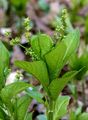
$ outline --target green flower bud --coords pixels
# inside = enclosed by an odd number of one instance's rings
[[[10,37],[11,36],[11,32],[5,32],[5,36],[8,37]]]
[[[15,45],[19,44],[20,43],[20,39],[21,38],[17,37],[15,38],[10,41],[10,45],[14,46]]]
[[[25,18],[24,21],[23,25],[24,25],[26,31],[27,31],[31,30],[30,19],[29,18]]]

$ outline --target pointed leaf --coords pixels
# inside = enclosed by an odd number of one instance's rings
[[[67,112],[67,107],[69,103],[70,97],[68,96],[59,96],[56,101],[54,113],[54,120],[58,120],[62,118]]]
[[[23,95],[25,96],[20,97],[17,102],[17,109],[16,107],[17,112],[17,116],[18,120],[24,120],[26,116],[27,111],[30,103],[31,103],[31,98],[27,95]]]
[[[6,103],[8,103],[12,98],[13,97],[22,91],[29,87],[30,87],[30,85],[24,82],[17,82],[13,83],[4,87],[1,91],[1,95],[0,93],[2,100]]]
[[[65,43],[67,47],[67,49],[64,56],[63,60],[66,61],[67,61],[70,56],[77,50],[79,43],[80,37],[80,33],[78,29],[74,30],[65,37],[62,41],[65,42]]]
[[[67,72],[62,78],[58,78],[54,80],[53,80],[49,86],[49,90],[51,94],[52,99],[56,99],[60,93],[71,79],[79,72],[75,71],[70,71],[72,72]]]
[[[61,70],[62,65],[63,61],[62,62],[66,49],[66,44],[65,46],[64,42],[60,42],[52,51],[45,55],[45,58],[49,69],[50,77],[51,80],[56,78],[58,75],[57,73]]]
[[[44,87],[48,86],[49,82],[48,74],[46,66],[44,62],[42,61],[26,62],[27,61],[17,61],[16,60],[15,65],[23,69],[34,76],[35,77],[42,83],[43,87]]]
[[[0,42],[0,90],[3,86],[4,88],[5,83],[5,79],[4,72],[5,68],[8,68],[9,64],[9,53],[7,49],[5,47],[1,41]]]
[[[79,42],[80,34],[79,36],[79,32],[78,30],[74,30],[66,36],[61,42],[58,42],[56,46],[52,51],[45,55],[45,57],[49,70],[50,74],[50,78],[53,79],[57,78],[57,77],[61,70],[68,60],[71,55],[75,52],[78,46]]]
[[[53,45],[52,40],[53,39],[49,38],[51,37],[45,34],[39,34],[34,36],[33,36],[31,40],[31,46],[33,50],[38,56],[38,57],[43,58],[43,57],[46,53],[50,51]]]

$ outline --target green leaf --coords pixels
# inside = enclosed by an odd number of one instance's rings
[[[70,111],[69,118],[69,120],[77,120],[77,117],[74,111]]]
[[[80,115],[82,112],[82,105],[78,107],[75,112],[76,116]]]
[[[44,103],[43,98],[42,100],[43,96],[43,95],[37,91],[37,90],[32,87],[29,87],[26,91],[28,95],[29,96],[34,99],[38,101],[36,102],[43,103]]]
[[[55,47],[52,51],[45,55],[45,57],[49,70],[50,75],[50,79],[54,79],[57,78],[57,77],[61,70],[68,60],[71,55],[75,52],[78,46],[79,42],[80,34],[79,36],[79,32],[78,30],[74,30],[66,36],[62,41],[57,43]]]
[[[66,44],[65,46],[64,42],[60,42],[52,51],[45,55],[46,63],[47,63],[50,75],[50,78],[51,80],[56,78],[58,75],[58,71],[59,73],[62,67],[63,61],[62,62],[66,49]]]
[[[29,105],[31,102],[31,98],[27,95],[25,95],[21,97],[17,100],[17,109],[16,107],[17,113],[17,119],[20,120],[25,120],[25,119]]]
[[[78,118],[78,120],[88,120],[88,113],[82,113]]]
[[[66,61],[67,61],[70,56],[75,52],[76,52],[77,49],[79,44],[80,37],[80,33],[78,29],[74,30],[65,37],[62,41],[65,42],[65,43],[67,47],[67,49],[64,56],[63,60]]]
[[[1,41],[0,42],[0,90],[3,86],[4,88],[5,82],[5,80],[4,71],[7,67],[8,69],[9,63],[9,52],[8,51]]]
[[[60,93],[71,79],[79,72],[76,71],[70,71],[72,72],[67,72],[62,78],[58,78],[52,81],[50,85],[49,84],[49,89],[52,99],[54,99],[55,100],[58,96]]]
[[[9,116],[7,115],[7,111],[5,111],[4,105],[2,101],[0,99],[0,119],[4,120],[8,120]]]
[[[4,87],[1,91],[0,95],[3,101],[6,103],[10,102],[11,99],[16,95],[27,88],[31,86],[30,85],[24,82],[17,82],[13,83]]]
[[[68,84],[68,86],[74,98],[77,99],[77,90],[75,84],[71,83],[73,84],[69,83],[71,84]]]
[[[32,113],[27,113],[26,118],[25,120],[32,120]]]
[[[43,58],[43,57],[46,53],[50,51],[53,45],[52,39],[50,38],[51,37],[45,34],[40,34],[33,36],[31,40],[31,46],[32,48],[35,53],[35,55],[36,53],[39,58]]]
[[[69,103],[70,97],[66,96],[59,96],[56,101],[54,113],[54,119],[52,120],[58,120],[62,118],[67,112],[67,107]]]
[[[74,30],[70,20],[70,19],[69,15],[68,18],[67,16],[65,20],[66,24],[66,33],[72,32]]]
[[[43,88],[44,86],[46,90],[47,88],[47,87],[49,84],[48,72],[47,71],[46,64],[42,61],[26,62],[27,61],[17,61],[16,60],[15,65],[23,69],[34,76],[36,78],[40,81],[43,86]]]
[[[1,95],[0,97],[0,107],[3,107],[3,102],[1,98]]]
[[[24,7],[27,2],[27,0],[17,0],[19,1],[15,0],[11,0],[12,5],[17,6],[17,7],[21,5],[21,6],[24,5]]]
[[[2,109],[0,107],[0,119],[5,120],[5,117],[6,115]]]
[[[80,70],[81,68],[82,70],[76,75],[76,78],[77,80],[81,80],[84,76],[88,69],[88,53],[86,52],[84,54],[79,57],[79,56],[77,56],[77,54],[75,54],[70,58],[70,60],[69,60],[70,62],[69,62],[69,65],[72,70],[77,70],[77,71]],[[82,69],[83,68],[83,69]]]

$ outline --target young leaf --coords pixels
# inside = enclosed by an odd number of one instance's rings
[[[42,100],[43,97],[44,96],[35,89],[34,88],[30,89],[30,86],[26,91],[28,95],[29,96],[34,99],[38,101],[36,102],[43,103],[44,103],[43,98]]]
[[[4,87],[1,91],[1,94],[0,95],[2,99],[5,103],[8,103],[12,98],[12,97],[16,95],[20,92],[24,90],[29,87],[30,87],[30,85],[24,82],[17,82],[13,83]]]
[[[1,41],[0,39],[0,90],[3,86],[4,88],[5,83],[5,79],[4,72],[5,68],[8,68],[9,64],[9,53],[7,49],[5,47]]]
[[[25,95],[21,97],[17,100],[17,106],[16,111],[17,109],[17,119],[20,120],[24,120],[26,116],[27,110],[29,106],[30,102],[31,104],[31,98],[27,95]]]
[[[45,55],[46,63],[47,63],[50,75],[50,78],[51,80],[56,78],[58,75],[58,71],[59,73],[62,67],[63,61],[62,60],[64,56],[66,49],[66,44],[65,46],[64,42],[60,42],[52,51]]]
[[[69,103],[70,98],[67,96],[59,96],[56,101],[54,113],[54,119],[52,120],[58,120],[62,118],[67,112],[67,107]]]
[[[16,60],[15,65],[23,69],[34,76],[35,77],[42,83],[43,87],[47,88],[45,87],[49,85],[49,81],[47,69],[45,63],[42,61],[26,62],[27,61],[17,61]]]
[[[39,58],[43,58],[43,57],[46,53],[50,51],[53,45],[52,39],[50,38],[51,37],[45,34],[39,34],[34,36],[33,36],[31,40],[31,46],[33,50],[38,56]]]
[[[83,113],[80,115],[79,116],[77,120],[88,120],[88,113]]]
[[[56,46],[52,51],[45,55],[45,58],[49,69],[50,75],[50,77],[54,79],[57,78],[58,74],[58,72],[59,74],[61,70],[65,64],[68,60],[71,55],[75,52],[78,46],[79,42],[80,34],[79,36],[79,32],[78,30],[74,30],[66,36],[61,42],[58,42]],[[52,59],[53,57],[53,61]]]
[[[74,30],[65,37],[62,41],[65,42],[65,43],[67,47],[67,49],[65,55],[63,59],[65,61],[67,61],[70,56],[77,50],[79,43],[80,37],[80,33],[78,29]]]
[[[58,78],[52,81],[50,85],[49,84],[49,89],[52,99],[54,99],[55,100],[63,89],[66,85],[78,72],[79,71],[70,71],[72,72],[67,72],[62,78]]]

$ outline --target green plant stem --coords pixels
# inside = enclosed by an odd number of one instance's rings
[[[27,48],[22,45],[20,43],[19,46],[25,49]]]
[[[48,120],[53,120],[53,116],[54,106],[54,102],[51,98],[49,101],[48,114]]]

